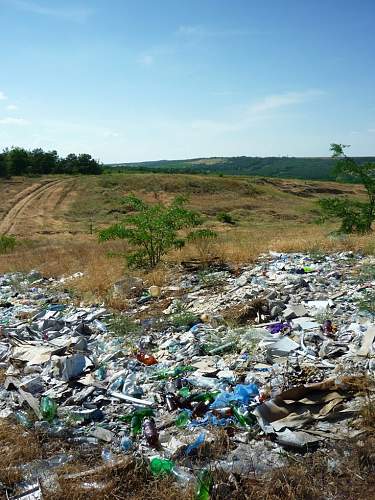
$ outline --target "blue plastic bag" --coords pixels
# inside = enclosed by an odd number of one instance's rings
[[[218,409],[227,407],[234,403],[245,404],[245,405],[249,403],[250,399],[252,399],[259,394],[258,387],[254,384],[250,384],[246,385],[242,384],[239,384],[235,387],[233,392],[229,392],[223,391],[216,397],[214,401],[210,406],[211,409]]]
[[[239,384],[234,388],[235,401],[244,404],[248,404],[250,400],[259,395],[259,391],[257,386],[254,384],[242,385],[244,384]]]
[[[200,447],[204,443],[205,439],[205,434],[203,433],[201,433],[195,441],[186,447],[185,452],[186,455],[188,456],[194,451]]]

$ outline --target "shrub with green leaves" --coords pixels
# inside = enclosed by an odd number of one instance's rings
[[[354,159],[347,156],[344,150],[349,146],[340,144],[331,144],[332,157],[338,161],[335,168],[335,173],[338,178],[344,177],[344,180],[350,180],[361,184],[364,186],[367,197],[365,202],[344,198],[326,198],[318,201],[320,208],[320,223],[330,219],[338,219],[342,221],[338,233],[353,233],[364,234],[369,233],[372,229],[372,224],[375,219],[375,163],[362,163]]]
[[[225,223],[226,224],[235,225],[235,222],[233,218],[230,213],[226,212],[219,212],[217,215],[217,219],[221,222]]]
[[[196,212],[189,210],[185,207],[186,199],[182,197],[176,197],[168,207],[162,203],[148,204],[131,194],[123,200],[131,213],[126,214],[123,221],[107,228],[99,233],[99,240],[104,241],[112,239],[125,239],[137,249],[127,256],[128,264],[134,267],[155,267],[166,253],[174,248],[181,248],[185,243],[186,239],[180,235],[180,230],[201,224],[201,216]]]
[[[4,235],[0,235],[0,254],[3,254],[8,253],[13,251],[16,246],[17,242],[16,238],[14,236],[10,236],[6,235],[2,234]]]

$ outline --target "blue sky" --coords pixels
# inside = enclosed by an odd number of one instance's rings
[[[105,162],[153,160],[207,156],[270,155],[327,156],[330,142],[352,144],[351,154],[375,156],[375,0],[164,0],[0,0],[0,148],[12,145],[57,149],[59,153],[88,152]]]

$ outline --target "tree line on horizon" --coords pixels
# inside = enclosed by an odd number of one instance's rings
[[[60,157],[56,150],[46,151],[40,148],[29,150],[19,147],[5,148],[0,154],[0,177],[5,178],[13,176],[28,175],[67,174],[97,175],[103,172],[102,164],[96,160],[89,154],[69,154],[65,157]]]

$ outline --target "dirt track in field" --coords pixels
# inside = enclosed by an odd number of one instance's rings
[[[66,230],[63,214],[64,209],[67,207],[69,195],[72,191],[73,184],[73,180],[49,180],[35,183],[18,193],[13,200],[11,206],[5,214],[0,222],[0,234],[10,234],[26,236],[36,234],[50,234],[62,232]]]

